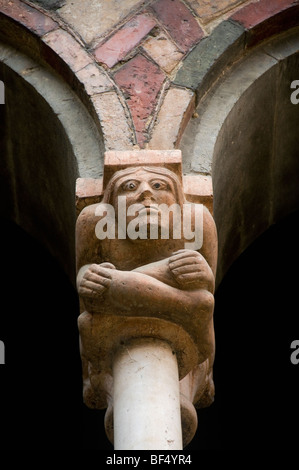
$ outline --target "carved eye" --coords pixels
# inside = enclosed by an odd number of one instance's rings
[[[153,181],[152,184],[152,188],[156,190],[166,189],[167,187],[167,183],[163,181]]]
[[[134,181],[128,181],[124,183],[122,187],[124,189],[122,190],[129,191],[134,191],[137,187],[137,183]]]

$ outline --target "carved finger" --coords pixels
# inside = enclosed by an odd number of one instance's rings
[[[105,278],[101,278],[100,281],[95,283],[95,282],[88,280],[84,280],[83,284],[82,282],[82,287],[87,288],[88,288],[96,293],[101,293],[108,287],[109,287],[111,281],[110,280]]]
[[[198,255],[198,252],[194,250],[188,249],[182,249],[180,250],[175,251],[177,252],[173,252],[173,255],[180,255],[184,254],[189,255],[187,254],[191,255],[197,253]]]
[[[192,265],[185,265],[172,270],[172,273],[177,276],[187,273],[197,273],[198,275],[202,272],[199,267],[198,265],[194,264]]]
[[[109,269],[116,269],[114,265],[113,264],[108,262],[103,262],[105,263],[101,263],[99,266]]]
[[[200,260],[196,257],[186,257],[179,259],[175,260],[177,261],[172,261],[172,259],[170,259],[169,264],[169,268],[172,270],[178,268],[182,266],[189,265],[199,265]]]
[[[197,251],[189,250],[180,250],[180,251],[173,254],[170,258],[170,262],[174,262],[179,260],[192,257],[192,258],[196,259],[201,258],[199,259],[203,258]]]
[[[194,250],[186,249],[181,249],[179,250],[178,250],[174,252],[173,251],[173,255],[184,253],[189,253]]]
[[[90,271],[91,271],[96,274],[105,278],[111,279],[111,269],[108,269],[104,267],[101,265],[92,265]]]
[[[89,288],[84,287],[80,286],[79,291],[80,295],[86,297],[94,297],[95,295],[95,291],[94,291]]]
[[[102,278],[99,274],[89,270],[84,274],[84,279],[87,280],[91,281],[97,284],[101,284],[101,280]]]
[[[184,274],[181,274],[181,275],[177,277],[177,281],[182,284],[186,284],[195,282],[200,280],[200,275],[199,277],[198,273],[188,273]]]

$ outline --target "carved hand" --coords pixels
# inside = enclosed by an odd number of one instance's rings
[[[88,266],[85,270],[83,274],[79,273],[78,286],[78,291],[81,296],[93,299],[97,298],[102,296],[104,292],[108,289],[111,283],[112,276],[111,275],[111,270],[115,269],[115,265],[105,262],[107,263],[96,264],[92,264]]]
[[[214,292],[214,277],[211,269],[204,257],[196,251],[185,249],[176,252],[169,259],[169,268],[173,277],[174,277],[176,281],[182,288],[189,289],[193,289],[204,288],[211,292]]]

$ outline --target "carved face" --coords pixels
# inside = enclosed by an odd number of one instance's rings
[[[177,189],[174,180],[164,172],[152,171],[142,168],[140,168],[135,171],[119,178],[115,183],[112,195],[112,203],[115,209],[117,220],[118,218],[118,198],[121,196],[126,198],[126,226],[136,217],[136,213],[128,215],[128,208],[136,204],[141,204],[145,207],[139,213],[138,221],[140,225],[147,225],[149,228],[150,220],[153,224],[153,217],[156,217],[156,223],[161,229],[161,213],[157,211],[158,207],[163,204],[169,207],[179,203],[177,193]],[[169,213],[167,221],[171,230],[172,224],[172,213]],[[166,219],[162,217],[162,226]],[[172,229],[170,235],[171,238]],[[151,214],[152,218],[150,219]]]
[[[165,175],[148,172],[147,170],[139,169],[134,173],[123,177],[116,183],[113,194],[113,204],[115,208],[118,196],[126,196],[127,204],[127,208],[133,204],[142,203],[145,207],[156,206],[163,203],[169,205],[176,203],[177,201],[174,185],[170,178]]]

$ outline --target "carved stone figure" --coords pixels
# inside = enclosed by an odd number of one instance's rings
[[[151,337],[165,340],[172,346],[177,356],[179,367],[184,446],[190,441],[196,429],[196,414],[193,406],[207,406],[213,401],[214,389],[212,375],[214,352],[213,310],[214,306],[214,280],[217,256],[217,238],[213,218],[207,209],[203,207],[203,244],[197,251],[184,248],[186,242],[182,229],[180,238],[174,238],[172,212],[169,212],[169,237],[162,240],[163,221],[157,211],[162,203],[169,207],[175,204],[183,210],[186,203],[181,182],[175,173],[161,166],[133,166],[115,172],[106,186],[102,202],[102,208],[114,207],[114,212],[105,211],[97,204],[88,205],[80,214],[77,223],[77,283],[81,306],[79,325],[84,385],[84,400],[87,405],[94,408],[108,408],[106,426],[108,437],[113,441],[111,410],[113,406],[112,399],[113,380],[111,367],[114,353],[119,346],[132,338]],[[143,209],[139,213],[137,231],[148,234],[147,238],[130,238],[121,227],[120,220],[126,230],[136,215],[129,211],[134,204],[142,204]],[[115,236],[99,240],[96,227],[105,218],[106,227],[111,223]],[[158,238],[150,239],[150,221],[154,213]],[[125,203],[125,212],[118,213],[120,196]],[[193,229],[195,229],[194,210],[191,219]]]

